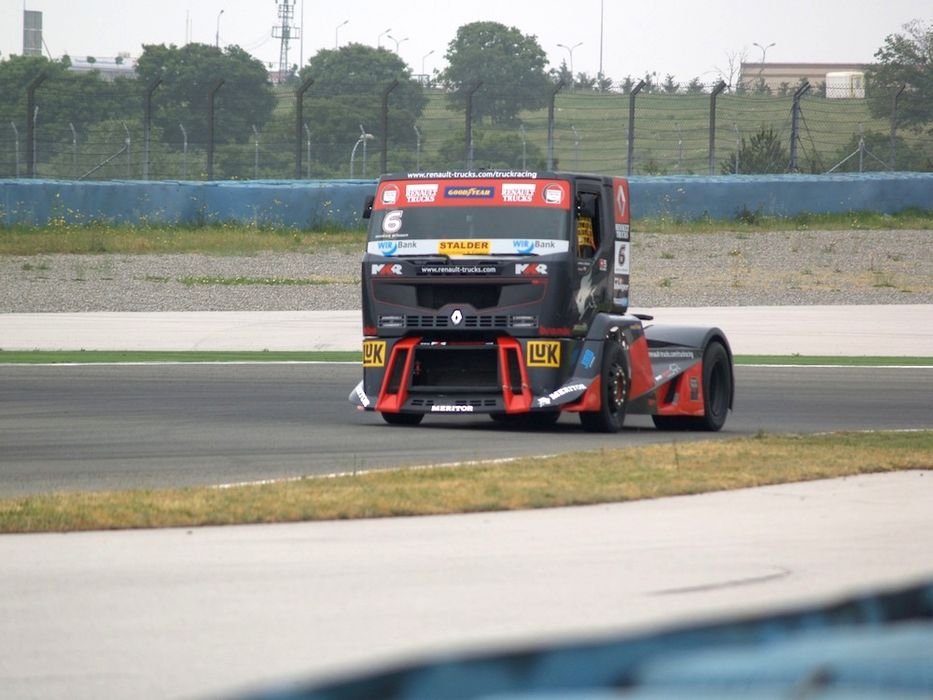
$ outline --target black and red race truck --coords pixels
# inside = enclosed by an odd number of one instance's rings
[[[495,420],[526,427],[549,425],[565,412],[578,414],[584,430],[616,433],[622,426],[626,413],[650,414],[658,429],[720,430],[733,404],[734,391],[732,352],[724,333],[716,327],[656,325],[649,316],[629,313],[631,242],[629,186],[624,178],[557,172],[480,171],[391,175],[380,178],[374,198],[368,199],[362,215],[370,220],[362,273],[363,378],[349,397],[361,410],[378,411],[390,425],[416,425],[427,415],[488,414]]]

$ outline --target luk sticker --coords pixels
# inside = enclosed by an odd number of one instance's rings
[[[535,367],[556,368],[560,366],[560,343],[557,341],[540,341],[532,340],[528,342],[526,353],[526,364],[530,367]]]
[[[374,340],[368,340],[363,342],[363,368],[380,368],[385,366],[386,356],[386,341]]]
[[[543,189],[542,194],[545,204],[559,205],[563,202],[564,194],[563,188],[559,185],[553,183],[548,185]]]

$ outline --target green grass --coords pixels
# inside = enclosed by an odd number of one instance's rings
[[[105,364],[128,363],[214,363],[233,362],[250,363],[273,362],[333,362],[362,363],[362,353],[355,351],[180,351],[87,351],[0,350],[0,364]],[[819,356],[739,355],[734,358],[735,365],[801,365],[876,366],[933,366],[933,358],[909,356],[905,357],[871,356]]]
[[[598,450],[550,457],[454,467],[386,470],[324,478],[320,477],[233,487],[86,493],[55,493],[0,500],[0,533],[51,532],[137,528],[181,527],[425,515],[555,507],[628,501],[880,472],[933,468],[933,431],[916,431],[797,436],[771,436],[763,434],[747,438],[688,443],[680,440],[640,447]]]

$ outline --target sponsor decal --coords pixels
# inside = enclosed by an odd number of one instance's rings
[[[615,236],[617,240],[627,241],[630,240],[630,224],[615,224]]]
[[[530,340],[527,345],[526,354],[526,364],[530,367],[558,368],[560,365],[560,341],[550,341]]]
[[[441,405],[432,405],[431,411],[437,413],[470,413],[474,412],[474,407],[471,405],[451,405],[443,404]]]
[[[398,276],[402,275],[402,264],[371,264],[371,276]]]
[[[598,261],[598,269],[602,272],[606,272],[608,269],[608,261],[604,258],[600,258]]]
[[[695,351],[687,349],[683,350],[655,350],[649,350],[649,356],[654,359],[695,359]]]
[[[418,270],[418,275],[489,275],[498,273],[498,268],[494,265],[422,265]]]
[[[399,199],[400,192],[398,186],[392,184],[388,184],[383,189],[381,199],[382,203],[386,205],[396,205]]]
[[[515,263],[515,275],[536,276],[544,276],[548,275],[548,265],[543,263],[533,263],[529,264],[521,263]]]
[[[626,280],[624,276],[615,276],[613,284],[614,291],[618,293],[625,293],[629,291],[629,285]]]
[[[581,363],[583,367],[587,369],[591,369],[596,361],[596,355],[591,349],[586,349],[581,359]]]
[[[535,242],[531,240],[516,240],[512,242],[517,253],[522,254],[530,254],[534,252],[535,246]]]
[[[489,255],[491,250],[491,242],[488,240],[444,240],[439,243],[438,250],[440,254],[451,255]]]
[[[697,377],[691,377],[689,382],[690,394],[690,399],[693,401],[699,401],[699,383]]]
[[[563,202],[564,194],[563,188],[559,185],[555,184],[549,184],[543,189],[542,193],[543,199],[546,204],[558,205]]]
[[[406,200],[410,203],[433,203],[436,199],[438,188],[438,184],[406,184]]]
[[[361,385],[358,385],[355,390],[356,395],[360,403],[364,408],[368,408],[371,403],[368,397],[365,393]]]
[[[573,384],[567,385],[556,390],[547,396],[552,400],[556,400],[566,395],[585,390],[587,385],[580,383]]]
[[[495,188],[491,186],[447,186],[444,192],[445,197],[451,199],[492,199],[495,195]]]
[[[385,256],[391,256],[396,254],[398,250],[398,243],[394,241],[384,241],[386,240],[377,242],[378,253]]]
[[[516,202],[529,203],[533,201],[536,188],[536,184],[526,184],[502,183],[502,199],[506,202]]]
[[[385,366],[387,342],[380,340],[367,340],[363,342],[363,368],[380,368]]]

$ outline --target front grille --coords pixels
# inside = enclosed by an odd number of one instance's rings
[[[494,409],[499,408],[499,400],[491,398],[477,399],[437,400],[433,399],[412,398],[408,404],[414,408],[429,408],[435,404],[444,405],[457,405],[470,406],[480,409]]]
[[[454,325],[448,315],[436,315],[432,314],[422,315],[413,314],[404,316],[403,327],[413,329],[454,329],[458,328],[467,329],[506,329],[518,326],[524,328],[537,327],[537,317],[521,316],[520,324],[516,324],[514,316],[504,314],[500,315],[464,315],[460,324]],[[382,317],[380,317],[380,326],[383,326]]]

